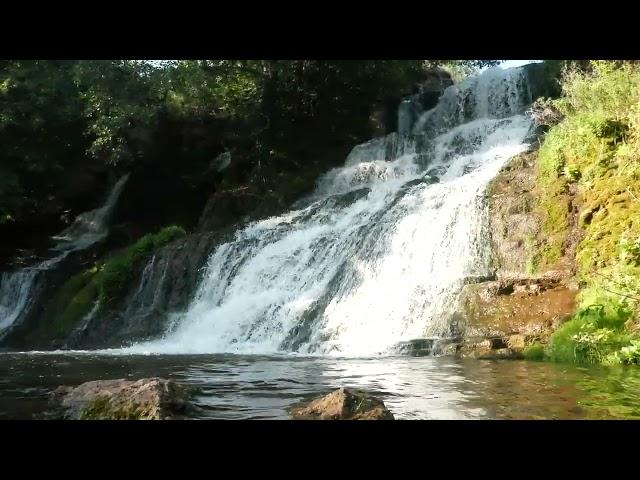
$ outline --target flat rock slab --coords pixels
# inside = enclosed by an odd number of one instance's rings
[[[382,401],[364,391],[341,388],[326,395],[317,398],[304,405],[295,407],[290,411],[294,419],[309,420],[394,420],[392,413],[388,410]]]
[[[146,378],[135,381],[122,379],[93,381],[84,383],[77,387],[60,387],[53,392],[51,401],[64,419],[93,420],[151,420],[174,419],[182,418],[190,405],[186,388],[173,381],[159,378]]]

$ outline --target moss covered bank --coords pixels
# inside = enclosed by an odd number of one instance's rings
[[[557,100],[539,99],[532,110],[539,125],[547,131],[540,138],[540,147],[513,159],[491,184],[488,193],[491,222],[491,234],[497,278],[493,291],[488,283],[466,286],[462,298],[461,314],[469,333],[526,334],[526,340],[519,350],[528,359],[580,363],[640,363],[639,301],[640,297],[640,69],[635,62],[592,61],[587,65],[566,64],[561,77],[562,95]]]

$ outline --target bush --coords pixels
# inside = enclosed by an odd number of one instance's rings
[[[561,326],[552,336],[546,354],[551,361],[566,363],[611,363],[616,354],[632,344],[632,336],[625,331],[625,323],[629,319],[631,312],[626,304],[613,300],[606,300],[606,303],[590,305],[579,310],[572,319]]]
[[[630,345],[622,348],[620,351],[615,354],[615,358],[613,363],[634,364],[640,364],[640,340],[631,340]]]
[[[526,360],[533,361],[540,361],[544,360],[545,356],[545,349],[543,345],[537,343],[532,345],[527,346],[523,351],[523,355]]]

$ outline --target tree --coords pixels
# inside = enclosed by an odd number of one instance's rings
[[[52,192],[65,170],[84,147],[82,135],[83,125],[81,100],[76,91],[72,81],[74,61],[3,61],[0,65],[0,169],[0,223],[13,220],[22,206],[35,203]]]

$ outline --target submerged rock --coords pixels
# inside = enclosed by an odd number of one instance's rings
[[[84,383],[77,387],[60,387],[53,392],[51,400],[57,411],[61,411],[61,416],[66,419],[91,420],[165,420],[182,418],[190,406],[186,389],[174,381],[158,378],[147,378],[136,381],[130,381],[122,379],[93,381]]]
[[[354,390],[341,388],[323,396],[315,399],[305,405],[296,407],[291,412],[294,419],[313,420],[394,420],[392,413],[388,410],[382,401],[361,390]]]

